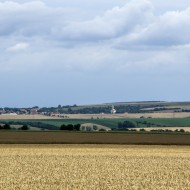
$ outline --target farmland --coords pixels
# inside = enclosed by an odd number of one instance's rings
[[[137,127],[145,128],[146,127],[190,127],[190,118],[140,118],[142,119],[136,118],[104,118],[102,119],[26,119],[18,119],[14,120],[10,119],[4,120],[0,120],[0,123],[5,122],[11,122],[16,123],[14,122],[29,123],[29,122],[33,123],[33,127],[38,127],[34,125],[36,124],[36,125],[40,123],[51,125],[53,130],[59,129],[59,127],[63,124],[80,124],[91,123],[95,124],[100,125],[111,128],[117,128],[119,122],[122,122],[126,120],[133,122],[136,126]]]
[[[127,120],[134,123],[137,128],[159,128],[174,127],[179,128],[184,127],[190,127],[190,102],[156,102],[125,102],[104,104],[92,105],[84,105],[62,106],[47,108],[40,108],[38,114],[0,114],[0,124],[3,124],[3,122],[12,122],[10,123],[12,126],[19,125],[26,125],[30,126],[30,129],[51,130],[58,130],[61,125],[76,124],[86,125],[88,124],[97,125],[114,129],[118,128],[118,123],[123,122]],[[109,114],[112,105],[115,105],[116,110],[125,107],[129,108],[130,112],[119,112],[116,114]],[[96,108],[104,108],[109,112],[97,112]],[[87,113],[85,114],[81,111],[77,112],[78,114],[75,113],[75,111],[86,109]],[[73,113],[69,114],[69,109],[73,109]],[[52,116],[46,116],[42,113],[48,113]],[[7,108],[7,112],[8,111],[12,110]],[[19,110],[17,109],[12,109],[14,111]],[[94,108],[94,114],[89,114],[92,113]],[[48,112],[42,112],[44,111],[50,111]]]
[[[181,147],[171,146],[135,146],[113,145],[0,145],[0,168],[1,172],[0,185],[0,189],[13,190],[11,189],[32,190],[40,190],[44,189],[48,190],[57,189],[65,189],[70,190],[77,189],[82,190],[89,189],[93,190],[100,189],[107,189],[111,190],[118,189],[120,190],[128,188],[127,189],[135,190],[140,189],[155,190],[159,189],[188,190],[190,186],[189,177],[190,179],[190,147],[180,146]]]
[[[74,115],[81,114],[89,114],[87,115],[94,114],[99,114],[104,113],[102,114],[108,115],[110,112],[112,105],[114,105],[117,111],[117,113],[122,114],[128,113],[132,114],[137,113],[158,113],[163,112],[172,113],[177,112],[181,113],[190,111],[190,102],[161,102],[159,101],[151,102],[147,101],[149,102],[119,102],[102,104],[92,105],[71,105],[63,106],[59,105],[58,107],[43,108],[38,111],[42,113],[45,112],[52,112],[59,111],[59,113],[64,114],[76,114]]]
[[[65,118],[76,119],[89,119],[93,118],[95,119],[97,118],[102,119],[106,119],[111,118],[109,119],[118,118],[138,118],[142,117],[149,118],[147,117],[158,118],[186,118],[190,117],[190,112],[178,112],[174,113],[166,112],[160,112],[156,113],[132,113],[114,114],[62,114]],[[29,120],[34,119],[38,120],[43,119],[60,119],[59,117],[55,117],[42,115],[0,115],[0,120],[3,119],[24,119]]]
[[[84,132],[54,131],[0,131],[0,144],[125,144],[148,145],[190,145],[190,133],[162,133],[154,132],[156,133],[144,132]]]

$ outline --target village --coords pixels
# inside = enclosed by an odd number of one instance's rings
[[[30,108],[0,108],[0,115],[42,115],[56,117],[63,117],[63,115],[59,110],[59,109],[54,108],[53,111],[46,111],[44,112],[40,110],[42,109],[37,106]],[[111,115],[112,114],[116,114],[116,108],[115,110],[114,106],[113,104],[110,110]],[[103,114],[105,113],[100,113]]]

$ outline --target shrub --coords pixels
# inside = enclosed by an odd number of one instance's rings
[[[21,130],[29,130],[29,127],[27,125],[23,125],[21,128]]]
[[[60,130],[73,130],[73,125],[72,124],[68,124],[68,125],[63,124],[62,126],[61,124]]]
[[[93,125],[93,130],[96,130],[94,131],[98,130],[98,127],[96,125]]]

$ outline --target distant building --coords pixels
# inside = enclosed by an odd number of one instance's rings
[[[0,114],[5,114],[6,112],[4,108],[3,107],[0,111]]]
[[[38,109],[34,108],[33,107],[30,111],[31,116],[32,115],[34,115],[38,114]]]
[[[25,109],[19,109],[18,115],[19,114],[28,114],[28,111]]]
[[[115,110],[114,105],[112,105],[111,114],[115,114],[116,112],[116,108]]]

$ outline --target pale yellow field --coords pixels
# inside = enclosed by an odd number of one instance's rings
[[[190,190],[190,147],[174,146],[142,146],[96,145],[0,145],[0,189],[11,190],[15,189],[28,190],[76,190],[142,190],[154,190],[158,189],[169,190]]]
[[[157,130],[172,130],[173,131],[183,129],[188,132],[190,132],[190,127],[150,127],[146,128],[146,127],[142,129],[145,129],[146,131]],[[139,128],[135,129],[138,130],[139,132],[140,129],[141,128],[137,129]],[[135,128],[128,128],[130,129],[134,129]]]
[[[53,117],[41,115],[0,115],[0,120],[3,119],[55,119]]]
[[[66,116],[67,118],[74,119],[91,119],[91,118],[95,119],[100,118],[98,119],[105,118],[138,118],[142,117],[142,116],[146,118],[150,117],[155,118],[185,118],[190,117],[190,112],[182,112],[180,113],[146,113],[130,114],[126,113],[122,114],[62,114],[62,116]],[[56,116],[52,117],[53,116],[35,115],[0,115],[0,120],[3,119],[64,119],[59,117]]]
[[[100,118],[138,118],[142,117],[142,116],[146,118],[150,117],[155,118],[185,118],[190,117],[190,112],[183,112],[179,113],[146,113],[130,114],[126,113],[122,114],[63,114],[65,115],[69,118],[75,119],[74,118],[80,119],[82,118],[86,119],[95,118],[93,119]]]

